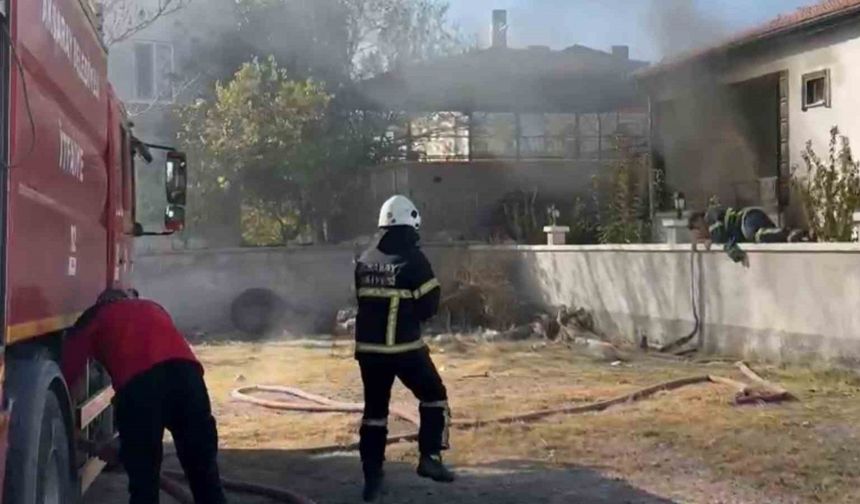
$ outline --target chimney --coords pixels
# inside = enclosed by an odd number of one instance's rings
[[[616,45],[612,47],[612,55],[618,59],[627,60],[629,59],[629,46],[623,45]]]
[[[492,28],[491,44],[493,48],[507,48],[507,33],[508,29],[507,14],[507,10],[494,10],[492,18],[493,19]]]

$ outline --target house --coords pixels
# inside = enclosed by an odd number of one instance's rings
[[[374,206],[393,193],[409,194],[424,213],[427,233],[443,232],[468,239],[486,239],[502,198],[516,190],[539,195],[539,201],[566,205],[590,190],[592,176],[606,171],[607,164],[617,157],[617,136],[622,135],[645,143],[647,136],[647,104],[637,90],[632,73],[645,67],[646,63],[630,59],[627,46],[616,46],[608,53],[578,45],[557,51],[546,47],[511,48],[507,44],[507,12],[494,11],[492,41],[490,48],[407,66],[363,82],[358,89],[367,109],[407,113],[408,119],[399,133],[407,138],[400,157],[373,171],[369,190]],[[541,227],[544,223],[545,208],[536,208]]]
[[[118,95],[125,104],[137,136],[151,143],[168,146],[175,145],[178,123],[175,113],[175,106],[191,102],[210,86],[215,77],[208,75],[194,59],[203,47],[214,46],[217,38],[235,30],[235,4],[230,0],[212,0],[198,1],[172,0],[171,5],[181,5],[182,7],[156,19],[151,23],[136,23],[125,20],[119,32],[127,31],[129,27],[143,27],[109,46],[109,76]],[[163,194],[163,173],[157,168],[162,165],[158,162],[147,165],[139,164],[136,171],[137,193],[141,195]],[[138,220],[147,228],[160,229],[166,200],[141,196],[138,202]],[[119,15],[124,15],[128,9],[133,15],[138,12],[157,12],[164,0],[122,0],[111,5],[123,7]],[[138,246],[142,249],[151,246],[170,246],[169,240],[151,239],[139,240]],[[111,37],[111,26],[116,26],[119,22],[112,22],[108,11],[105,16],[105,30],[109,41]]]
[[[133,117],[139,136],[155,139],[156,143],[169,143],[174,140],[175,126],[171,111],[172,107],[178,103],[186,103],[195,98],[197,90],[211,82],[190,73],[187,68],[195,48],[212,44],[216,38],[227,32],[235,29],[235,18],[233,2],[226,0],[208,0],[204,2],[172,0],[175,5],[183,4],[182,8],[160,18],[128,37],[113,44],[110,48],[110,77],[111,81]],[[163,3],[163,0],[127,0],[139,8],[147,8],[148,4]]]
[[[639,72],[637,78],[647,92],[651,114],[651,145],[654,180],[663,181],[652,188],[655,212],[670,204],[659,196],[681,190],[686,196],[688,207],[702,208],[715,196],[722,204],[739,206],[760,205],[786,224],[799,224],[799,202],[791,193],[790,185],[793,169],[804,166],[801,156],[809,140],[820,155],[826,155],[831,127],[838,126],[842,134],[860,142],[860,23],[860,0],[827,0],[781,16],[763,25],[742,33],[719,45],[661,63]]]

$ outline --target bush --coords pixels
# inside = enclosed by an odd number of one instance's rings
[[[853,211],[860,209],[860,162],[854,161],[849,139],[839,134],[838,127],[831,128],[828,156],[826,160],[822,160],[813,149],[812,142],[808,141],[802,157],[806,166],[805,176],[798,176],[796,168],[793,174],[792,183],[802,202],[804,214],[812,237],[819,241],[841,242],[852,241]]]
[[[543,217],[537,191],[526,192],[518,190],[507,194],[500,200],[496,209],[496,225],[501,227],[509,237],[518,243],[529,244],[543,242]]]
[[[609,182],[607,200],[602,209],[602,215],[599,233],[600,243],[641,243],[644,237],[646,209],[643,203],[641,178],[642,174],[647,172],[647,156],[644,152],[638,151],[631,145],[620,138],[617,148],[619,152],[618,160],[614,164],[614,171]]]
[[[568,240],[569,244],[583,245],[599,243],[599,235],[598,212],[592,196],[592,204],[580,197],[576,197],[571,208],[569,215],[569,222],[570,232]]]

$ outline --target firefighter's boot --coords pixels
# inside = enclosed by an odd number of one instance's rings
[[[364,481],[363,498],[364,502],[379,502],[384,492],[384,471],[381,469],[371,469],[365,468],[364,473]]]
[[[417,474],[422,477],[431,479],[437,482],[449,483],[455,481],[455,474],[444,465],[441,455],[437,454],[429,455],[422,454],[417,468]]]
[[[385,419],[371,419],[365,418],[361,427],[359,449],[361,457],[365,482],[362,499],[366,502],[378,502],[383,492],[384,475],[383,468],[387,436],[388,432]]]
[[[809,241],[808,235],[803,230],[795,229],[789,233],[787,240],[790,243],[805,242]]]

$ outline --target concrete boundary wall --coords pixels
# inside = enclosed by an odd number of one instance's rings
[[[701,320],[701,344],[707,351],[777,361],[824,360],[844,365],[860,364],[860,246],[853,244],[748,245],[749,267],[732,263],[721,250],[693,252],[690,245],[550,246],[511,246],[427,245],[425,249],[443,282],[451,279],[463,261],[495,263],[506,269],[524,300],[548,307],[562,305],[587,308],[595,315],[599,328],[608,335],[636,340],[644,333],[652,343],[664,343],[689,333],[694,327],[693,298]],[[229,327],[229,302],[246,287],[269,287],[288,299],[297,313],[318,325],[351,301],[353,247],[298,249],[253,249],[176,253],[138,257],[135,270],[140,292],[163,302],[186,330],[223,330]]]

